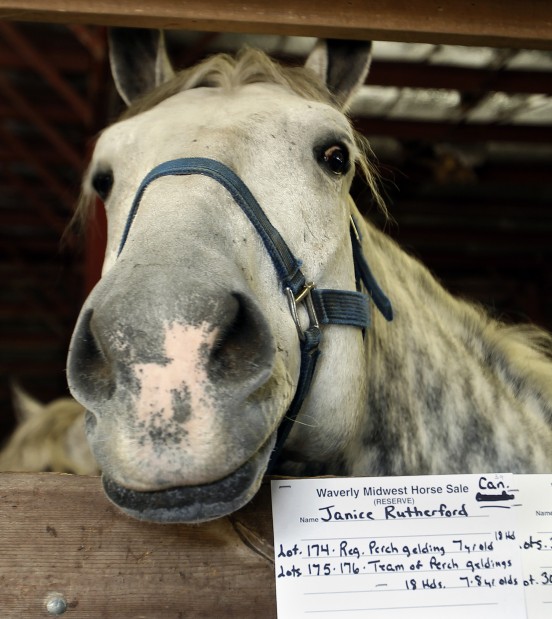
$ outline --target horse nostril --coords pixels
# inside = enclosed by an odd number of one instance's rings
[[[228,319],[214,345],[210,355],[208,371],[212,378],[218,381],[246,379],[263,371],[272,364],[272,341],[268,327],[259,309],[245,295],[234,293],[229,297],[227,315]]]
[[[81,403],[85,403],[91,398],[95,400],[107,398],[111,396],[114,390],[114,383],[109,361],[103,351],[98,339],[94,334],[92,322],[93,310],[89,309],[81,315],[73,335],[68,362],[68,376],[71,389]]]

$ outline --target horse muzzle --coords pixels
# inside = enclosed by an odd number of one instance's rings
[[[258,490],[267,466],[276,438],[274,433],[251,458],[229,475],[211,483],[195,486],[183,486],[148,492],[134,491],[118,484],[104,474],[102,481],[104,490],[108,498],[119,508],[130,516],[142,520],[163,523],[199,523],[219,518],[228,515],[241,508],[251,500]]]
[[[87,409],[87,436],[96,459],[105,476],[105,488],[112,501],[139,518],[165,522],[194,522],[218,517],[235,510],[253,496],[266,469],[279,419],[286,404],[266,407],[265,401],[274,380],[275,348],[269,327],[260,309],[247,291],[227,292],[211,289],[201,291],[201,302],[197,284],[194,294],[163,306],[155,270],[147,279],[141,269],[131,268],[115,287],[112,282],[120,262],[100,283],[86,303],[73,335],[68,364],[68,378],[71,392]],[[127,294],[120,290],[123,280],[127,287]],[[142,295],[131,294],[130,289],[142,291]]]

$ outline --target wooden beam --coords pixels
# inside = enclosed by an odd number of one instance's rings
[[[68,27],[94,60],[96,62],[100,63],[105,59],[107,50],[106,32],[104,28],[96,30],[79,24],[70,24]]]
[[[454,0],[446,2],[434,0],[412,0],[408,3],[394,0],[351,0],[346,3],[337,3],[333,0],[280,0],[274,3],[263,0],[215,0],[209,3],[202,0],[99,0],[0,0],[0,18],[19,20],[199,30],[219,32],[242,32],[347,38],[537,48],[552,49],[552,3],[542,0]]]
[[[273,541],[269,488],[266,484],[251,504],[231,517],[200,525],[157,525],[129,519],[109,503],[102,492],[99,478],[54,474],[0,474],[0,538],[3,542],[0,557],[0,589],[2,593],[2,616],[7,617],[47,617],[45,605],[48,595],[57,592],[65,599],[68,609],[67,615],[87,619],[135,619],[139,617],[227,617],[276,619]]]

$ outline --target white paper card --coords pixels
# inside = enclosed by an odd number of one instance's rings
[[[520,502],[512,490],[513,475],[481,475],[381,478],[329,478],[272,481],[272,495],[275,547],[275,568],[278,615],[279,619],[332,619],[380,617],[387,619],[447,618],[452,619],[518,619],[526,617],[520,546],[515,530]]]
[[[519,544],[521,549],[524,583],[528,619],[552,619],[552,475],[514,475],[514,481],[515,489],[521,505],[518,511],[518,520],[517,524]]]

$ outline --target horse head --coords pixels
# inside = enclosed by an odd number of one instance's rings
[[[320,312],[307,311],[298,297],[311,289],[284,285],[275,256],[284,244],[294,268],[320,289],[333,289],[330,306],[341,291],[357,290],[350,226],[354,208],[348,194],[361,149],[344,111],[354,92],[366,77],[370,60],[370,43],[319,42],[302,69],[281,68],[259,52],[247,49],[234,59],[220,54],[189,70],[175,74],[168,63],[160,33],[113,30],[110,59],[116,83],[130,109],[100,135],[84,183],[84,196],[98,195],[105,204],[108,221],[108,241],[102,277],[83,306],[73,335],[68,362],[68,381],[73,396],[86,407],[86,432],[110,498],[132,516],[160,522],[196,522],[224,516],[245,504],[257,491],[274,449],[278,430],[294,399],[301,380],[301,337]],[[285,451],[289,459],[321,462],[337,460],[340,448],[357,427],[365,367],[362,329],[330,324],[324,328],[321,359],[297,421],[286,440]],[[253,219],[265,216],[270,233]]]

